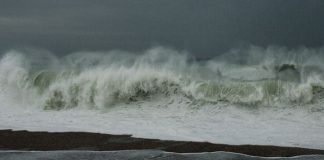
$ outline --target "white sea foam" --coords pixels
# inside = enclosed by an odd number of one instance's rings
[[[0,86],[1,128],[59,131],[87,131],[111,133],[127,133],[142,137],[154,138],[205,141],[219,143],[242,144],[266,144],[310,147],[323,149],[324,140],[323,111],[324,89],[321,59],[322,49],[304,49],[292,50],[270,47],[266,49],[256,47],[252,47],[248,50],[234,50],[227,54],[203,61],[196,60],[188,54],[161,47],[157,47],[138,55],[119,51],[112,51],[107,53],[89,52],[76,53],[59,58],[47,53],[31,52],[34,54],[16,51],[10,51],[3,55],[0,61]]]

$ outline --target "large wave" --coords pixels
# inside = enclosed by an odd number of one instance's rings
[[[324,50],[303,48],[292,50],[276,47],[261,48],[257,47],[251,47],[247,49],[233,50],[228,53],[206,60],[198,60],[187,53],[161,47],[157,47],[141,53],[128,53],[123,51],[97,52],[80,52],[61,57],[57,57],[47,52],[29,51],[22,52],[13,50],[4,54],[0,61],[0,100],[11,105],[37,106],[43,109],[56,110],[78,107],[89,108],[103,108],[116,107],[121,104],[130,105],[136,102],[154,101],[160,99],[177,97],[179,96],[188,99],[189,103],[223,103],[234,104],[238,106],[303,106],[323,103],[324,97],[324,69],[322,63]]]

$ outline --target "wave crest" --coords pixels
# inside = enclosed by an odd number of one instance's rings
[[[209,103],[225,103],[252,106],[273,106],[285,104],[293,106],[297,104],[309,104],[320,103],[324,98],[322,65],[303,63],[288,63],[282,64],[270,63],[264,59],[259,61],[259,64],[250,64],[232,63],[221,58],[203,61],[195,60],[186,54],[163,48],[156,48],[147,51],[141,55],[130,54],[119,51],[108,54],[96,53],[89,54],[79,53],[56,59],[56,65],[45,66],[43,60],[40,68],[35,61],[31,63],[23,53],[12,51],[4,55],[0,62],[0,86],[1,90],[0,95],[1,100],[17,103],[17,99],[23,99],[19,103],[29,104],[43,108],[57,110],[76,107],[97,108],[104,108],[137,102],[143,102],[177,96],[185,97],[191,101],[203,101]]]

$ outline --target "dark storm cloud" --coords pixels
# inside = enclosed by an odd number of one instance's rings
[[[0,50],[18,47],[38,47],[47,49],[60,54],[81,50],[107,50],[112,49],[141,50],[156,45],[163,45],[181,49],[185,49],[201,57],[208,57],[225,51],[233,47],[243,44],[251,44],[263,46],[274,45],[293,47],[305,46],[310,47],[318,47],[324,45],[324,1],[320,0],[205,0],[112,0],[105,1],[98,0],[0,0]]]

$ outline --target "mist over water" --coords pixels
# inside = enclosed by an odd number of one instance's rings
[[[83,52],[73,53],[63,57],[57,57],[50,53],[38,51],[29,51],[25,52],[14,50],[8,51],[0,59],[0,101],[8,106],[20,106],[50,110],[61,110],[79,107],[93,109],[102,109],[127,105],[139,102],[143,103],[181,97],[187,99],[189,103],[171,102],[189,106],[193,104],[203,105],[208,104],[228,104],[249,107],[292,107],[303,107],[308,110],[320,112],[324,109],[322,105],[324,98],[324,69],[323,62],[324,48],[308,48],[288,49],[281,47],[270,47],[264,48],[252,46],[245,49],[234,49],[229,52],[207,60],[199,60],[184,51],[179,51],[163,47],[157,47],[147,50],[140,54],[135,54],[118,50],[106,52]]]

